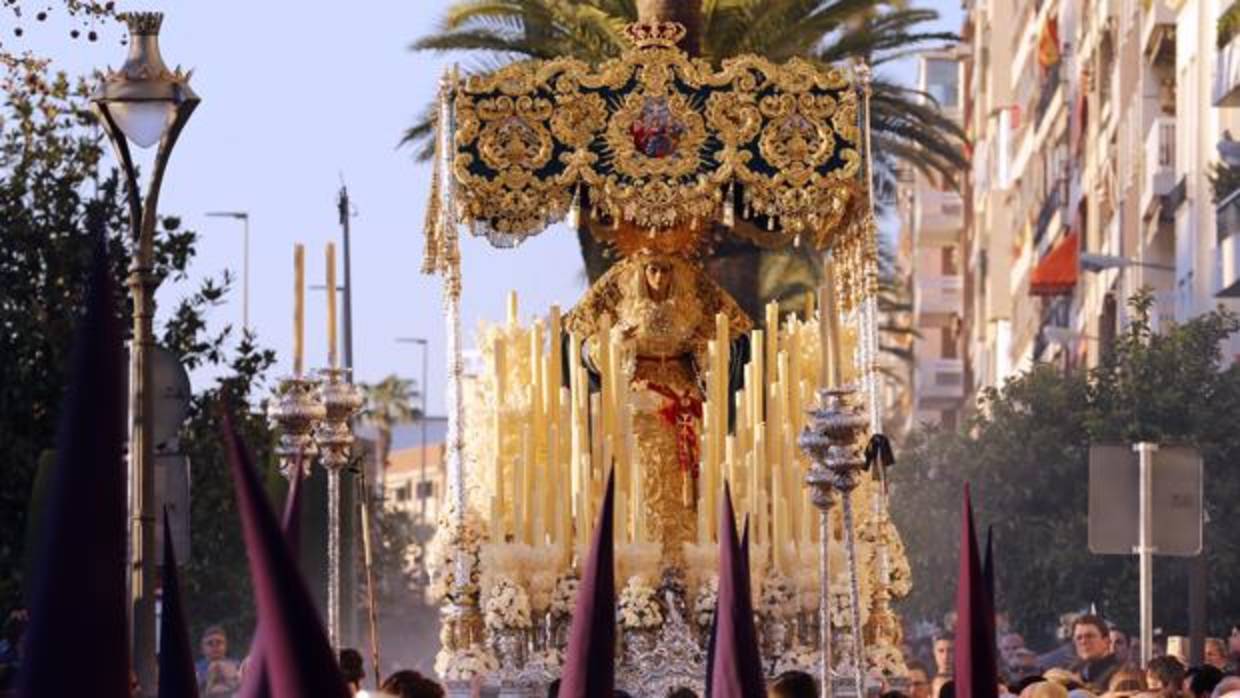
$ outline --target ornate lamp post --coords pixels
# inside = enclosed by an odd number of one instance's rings
[[[813,489],[813,502],[822,511],[821,616],[823,643],[823,695],[831,695],[830,664],[830,626],[828,576],[828,544],[830,536],[828,517],[832,491],[839,493],[843,509],[844,542],[850,582],[851,612],[850,622],[857,696],[864,696],[864,647],[861,624],[859,583],[855,541],[852,493],[859,483],[860,474],[865,467],[864,438],[868,422],[854,388],[842,387],[819,390],[820,406],[812,411],[799,443],[814,462],[806,477],[807,484]]]
[[[349,369],[332,367],[319,371],[323,378],[319,385],[319,401],[324,411],[324,417],[316,426],[313,437],[320,451],[320,459],[328,474],[328,626],[329,638],[333,646],[338,646],[340,639],[340,473],[351,461],[354,438],[350,422],[363,403],[360,390],[349,381]]]
[[[154,273],[153,238],[158,217],[157,204],[166,165],[179,134],[200,100],[188,84],[189,74],[167,68],[160,54],[158,39],[163,13],[127,13],[119,15],[129,28],[129,54],[119,70],[109,70],[90,101],[112,145],[126,182],[132,239],[132,253],[128,281],[133,303],[133,337],[130,354],[131,390],[130,398],[131,432],[129,447],[131,502],[131,587],[134,657],[142,686],[155,686],[155,540],[156,508],[154,480],[153,401],[150,355],[153,345],[154,296],[159,282]],[[159,144],[144,198],[140,192],[137,172],[130,150],[130,143],[142,149]]]

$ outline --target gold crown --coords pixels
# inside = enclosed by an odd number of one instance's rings
[[[635,48],[665,47],[674,49],[687,33],[684,25],[674,22],[641,21],[625,25],[624,32]]]

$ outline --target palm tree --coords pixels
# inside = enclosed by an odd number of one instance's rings
[[[446,10],[436,33],[417,40],[411,48],[417,51],[466,52],[473,60],[463,68],[468,72],[487,72],[516,61],[573,56],[595,65],[621,54],[627,45],[621,28],[639,19],[668,19],[685,24],[688,34],[681,48],[716,65],[732,56],[755,53],[780,62],[796,56],[824,66],[865,58],[875,69],[935,42],[956,41],[952,33],[922,31],[922,27],[939,16],[932,10],[907,8],[905,0],[457,0]],[[872,86],[872,123],[877,195],[883,204],[894,190],[896,166],[902,163],[952,183],[967,164],[963,131],[940,111],[930,95],[891,82],[876,74]],[[816,256],[804,248],[772,253],[734,239],[718,247],[710,265],[712,273],[752,317],[761,318],[765,302],[800,297],[802,289],[815,287],[818,277]],[[595,280],[611,264],[584,224],[577,232],[588,276]],[[406,132],[405,141],[419,147],[419,157],[430,158],[434,111],[429,107],[419,122]],[[880,295],[880,307],[887,315],[898,314],[903,299],[891,292]],[[900,286],[892,264],[888,264],[885,284],[890,292]]]
[[[413,381],[401,378],[393,373],[376,384],[361,384],[365,400],[365,405],[361,414],[363,421],[373,427],[377,433],[377,461],[381,474],[387,466],[391,448],[393,427],[397,424],[410,421],[421,416],[420,411],[414,407],[411,398],[416,392]]]

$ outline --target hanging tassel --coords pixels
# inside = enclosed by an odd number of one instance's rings
[[[734,199],[733,184],[729,182],[724,195],[722,206],[721,218],[724,226],[731,228],[735,226],[734,215],[735,204]]]
[[[568,224],[574,231],[580,228],[581,185],[579,184],[574,187],[574,192],[568,214]]]

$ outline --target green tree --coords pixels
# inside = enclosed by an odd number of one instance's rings
[[[365,402],[361,415],[364,422],[375,428],[377,433],[376,456],[380,470],[385,469],[391,450],[392,430],[395,425],[412,420],[419,415],[419,411],[412,406],[411,397],[415,393],[413,381],[391,374],[375,384],[362,384]]]
[[[20,604],[31,521],[32,491],[43,456],[52,449],[75,325],[80,315],[97,235],[105,238],[109,265],[117,279],[125,279],[130,253],[130,232],[122,188],[115,170],[104,167],[101,134],[86,106],[88,85],[48,71],[41,60],[0,61],[5,99],[0,115],[0,356],[5,357],[0,385],[0,443],[5,444],[5,487],[0,488],[0,609]],[[224,621],[236,632],[249,633],[251,622],[246,560],[232,502],[232,483],[219,445],[214,406],[221,398],[242,407],[238,421],[261,463],[269,468],[270,435],[263,418],[245,406],[275,355],[257,347],[252,334],[231,349],[231,327],[209,333],[206,316],[227,294],[231,279],[226,275],[208,279],[174,306],[159,338],[190,369],[208,364],[226,369],[216,385],[195,394],[180,443],[192,462],[191,556],[186,565],[187,604],[196,623]],[[165,216],[156,239],[156,273],[163,280],[184,280],[194,256],[195,233],[182,229],[177,217]],[[125,327],[130,327],[130,307],[124,283],[117,283],[117,308]]]
[[[910,8],[895,0],[585,0],[456,0],[444,14],[437,31],[416,41],[411,48],[420,51],[464,52],[474,60],[466,72],[486,72],[515,61],[573,56],[596,65],[623,52],[627,45],[621,29],[639,17],[673,19],[687,26],[686,49],[718,65],[727,57],[756,53],[780,62],[796,56],[824,66],[864,58],[876,68],[936,41],[955,41],[955,35],[923,30],[937,15],[934,11]],[[895,163],[902,162],[952,182],[965,165],[963,132],[927,96],[876,76],[873,86],[873,129],[879,195],[885,200],[893,188]],[[751,316],[761,320],[765,303],[800,298],[799,287],[817,279],[817,258],[806,249],[770,254],[736,238],[717,245],[709,270]],[[597,279],[611,264],[602,247],[583,226],[577,233],[589,279]],[[406,134],[406,141],[417,144],[421,158],[431,157],[434,109],[429,109]]]
[[[938,619],[953,606],[954,585],[933,585],[921,580],[955,578],[961,487],[970,481],[979,525],[994,525],[998,608],[1009,612],[1018,630],[1042,641],[1048,640],[1059,613],[1094,605],[1125,628],[1137,627],[1137,562],[1129,556],[1094,556],[1087,550],[1088,452],[1090,443],[1187,442],[1200,447],[1205,463],[1207,524],[1205,532],[1207,563],[1211,571],[1208,603],[1219,625],[1240,611],[1240,587],[1225,572],[1240,562],[1240,524],[1229,513],[1240,493],[1240,475],[1234,466],[1240,456],[1240,433],[1234,429],[1234,410],[1240,406],[1240,367],[1223,359],[1220,343],[1240,329],[1240,320],[1227,310],[1212,311],[1158,334],[1150,331],[1150,295],[1142,293],[1132,299],[1133,321],[1095,369],[1065,371],[1043,364],[980,397],[978,413],[958,432],[929,429],[912,435],[893,474],[893,511],[912,557],[915,587],[903,610],[913,618]],[[1174,558],[1155,558],[1156,624],[1171,633],[1187,631],[1187,560]]]

